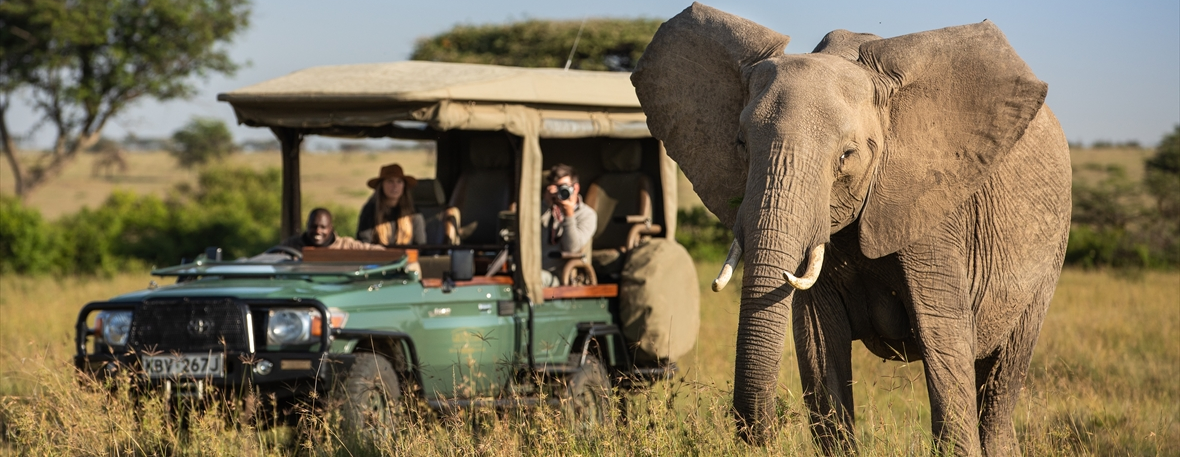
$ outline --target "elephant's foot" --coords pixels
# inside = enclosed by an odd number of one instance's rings
[[[813,422],[811,429],[814,443],[823,451],[824,455],[857,455],[858,446],[855,440],[855,435],[850,425],[846,425],[836,421],[831,417],[827,417],[821,422]]]

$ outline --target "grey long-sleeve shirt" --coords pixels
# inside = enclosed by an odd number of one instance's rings
[[[565,217],[558,223],[553,223],[552,206],[546,203],[541,204],[545,209],[541,216],[542,230],[542,268],[555,273],[562,267],[564,262],[560,257],[560,252],[581,252],[591,241],[597,229],[597,215],[595,211],[586,205],[579,201],[572,217]],[[558,252],[557,257],[551,257],[551,252]]]

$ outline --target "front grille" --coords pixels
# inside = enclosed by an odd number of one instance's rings
[[[203,299],[186,299],[146,300],[135,313],[130,331],[129,344],[132,348],[141,351],[178,352],[237,351],[248,351],[248,339],[245,307],[229,298]]]

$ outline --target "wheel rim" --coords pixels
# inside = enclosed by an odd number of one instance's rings
[[[389,405],[385,393],[381,391],[380,387],[374,386],[372,389],[368,390],[362,399],[358,402],[358,406],[363,415],[361,423],[367,428],[372,428],[375,426],[388,424],[390,418]]]

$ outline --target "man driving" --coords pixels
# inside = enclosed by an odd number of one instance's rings
[[[301,250],[306,246],[325,249],[361,250],[385,250],[382,245],[366,243],[347,236],[340,236],[335,233],[331,214],[326,208],[315,208],[309,214],[306,228],[303,233],[291,237],[279,244]]]
[[[562,164],[558,164],[550,168],[547,177],[547,186],[543,189],[542,238],[542,282],[545,287],[561,286],[558,274],[564,263],[561,252],[581,252],[591,241],[597,228],[597,215],[593,209],[582,203],[577,173],[572,166]]]

